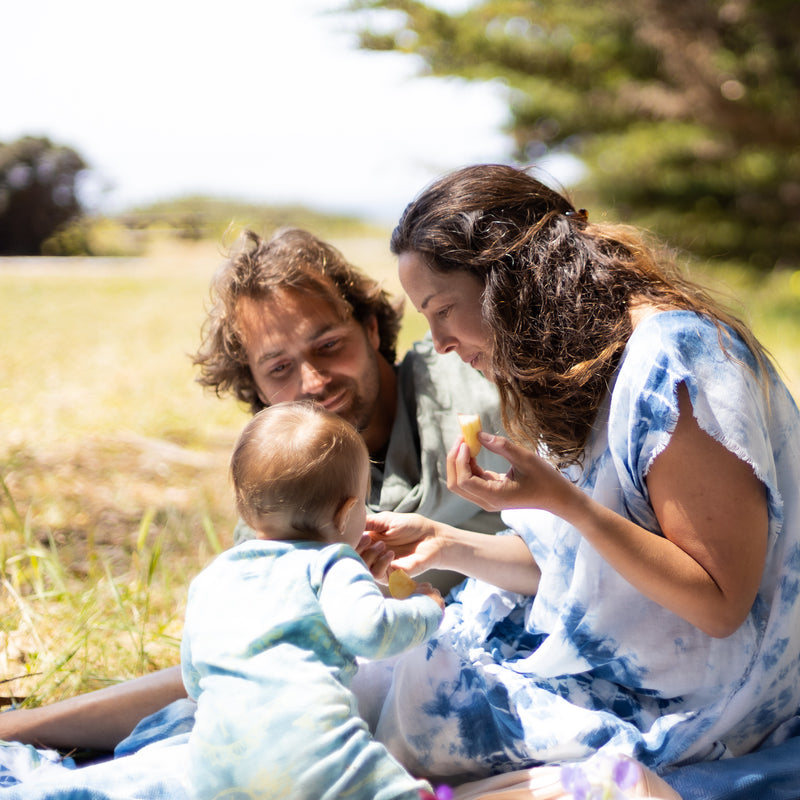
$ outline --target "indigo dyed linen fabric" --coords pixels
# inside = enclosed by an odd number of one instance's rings
[[[645,475],[668,441],[678,419],[677,387],[685,383],[700,427],[749,464],[765,486],[769,515],[767,563],[754,605],[744,624],[727,639],[712,638],[639,593],[599,557],[576,529],[545,511],[519,510],[504,512],[504,523],[525,540],[543,572],[537,596],[526,599],[469,579],[456,592],[439,633],[427,644],[387,665],[367,665],[354,687],[379,738],[410,771],[436,779],[477,777],[534,764],[584,758],[603,748],[629,754],[657,771],[678,763],[714,760],[749,752],[765,742],[776,743],[785,735],[781,725],[795,715],[800,704],[800,525],[800,419],[793,400],[772,372],[768,400],[757,378],[758,366],[742,342],[725,332],[726,355],[716,326],[691,312],[672,311],[655,314],[638,324],[624,353],[616,379],[589,443],[583,469],[571,469],[571,477],[596,500],[661,536],[649,502]]]
[[[52,760],[46,765],[35,755],[36,751],[21,744],[0,742],[0,759],[4,779],[0,789],[0,797],[7,800],[190,800],[192,792],[187,780],[188,733],[172,736],[137,750],[135,754],[85,766],[76,767],[70,760],[59,762]],[[47,751],[38,751],[41,756]]]
[[[370,734],[366,724],[357,716],[356,699],[348,687],[356,668],[356,655],[377,659],[397,654],[426,640],[438,627],[443,612],[431,598],[416,594],[405,600],[385,599],[359,556],[349,546],[302,542],[251,541],[223,553],[190,584],[181,655],[184,682],[190,696],[198,701],[195,723],[189,739],[189,774],[195,798],[215,798],[233,790],[252,798],[290,798],[317,800],[347,797],[356,800],[417,800],[419,790],[428,786],[410,776]]]

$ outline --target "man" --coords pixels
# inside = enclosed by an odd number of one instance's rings
[[[281,401],[313,399],[346,419],[361,432],[373,461],[370,503],[374,510],[416,512],[437,521],[485,532],[495,532],[501,527],[498,515],[487,513],[445,489],[446,453],[460,434],[456,411],[481,412],[486,428],[501,430],[496,388],[456,356],[437,356],[429,339],[415,344],[399,365],[394,365],[401,312],[377,283],[348,264],[338,250],[303,230],[285,229],[268,241],[248,232],[245,246],[221,267],[212,283],[212,303],[203,330],[203,342],[193,362],[201,368],[200,383],[219,394],[230,393],[254,412]],[[499,459],[486,452],[488,468],[505,470]],[[237,540],[247,535],[239,526]]]
[[[501,431],[498,397],[494,386],[454,355],[437,356],[429,339],[415,345],[398,365],[394,365],[401,312],[377,283],[348,264],[339,251],[306,231],[286,228],[267,241],[248,232],[244,246],[220,267],[212,282],[212,306],[204,323],[202,344],[193,361],[200,369],[199,383],[221,395],[229,393],[256,411],[284,400],[313,399],[351,422],[361,432],[373,462],[370,504],[373,510],[415,512],[438,522],[482,532],[495,532],[503,526],[498,518],[446,490],[446,452],[460,434],[456,411],[480,413],[486,430]],[[112,750],[142,718],[186,696],[178,666],[120,684],[36,709],[21,709],[0,715],[0,738],[62,749],[81,748]],[[361,552],[377,573],[393,558],[380,541]],[[487,451],[480,456],[484,468],[505,471],[504,464]],[[458,575],[425,575],[442,587],[453,585]],[[252,535],[242,523],[236,528],[237,541]]]

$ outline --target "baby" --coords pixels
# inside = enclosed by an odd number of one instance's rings
[[[385,598],[354,548],[364,533],[370,470],[367,450],[356,430],[335,415],[310,402],[273,405],[256,415],[243,430],[232,455],[231,470],[238,512],[258,536],[220,555],[190,586],[181,656],[184,681],[189,695],[197,701],[196,723],[190,738],[190,780],[196,797],[239,796],[317,800],[347,797],[353,800],[416,800],[431,786],[410,776],[372,736],[357,712],[356,699],[348,687],[357,669],[356,655],[375,659],[395,655],[427,640],[440,625],[444,606],[440,593],[424,582],[408,600]]]

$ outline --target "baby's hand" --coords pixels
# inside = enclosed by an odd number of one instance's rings
[[[366,532],[356,547],[356,551],[362,558],[376,581],[385,584],[387,581],[387,572],[391,563],[395,556],[394,551],[390,549],[383,541],[374,541]]]
[[[427,582],[423,582],[421,583],[417,583],[414,593],[422,594],[427,596],[434,600],[443,611],[445,608],[445,603],[439,591],[431,584]]]

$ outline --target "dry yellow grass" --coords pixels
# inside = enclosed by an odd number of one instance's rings
[[[229,398],[219,399],[198,387],[189,355],[197,348],[210,277],[223,257],[219,244],[162,239],[138,259],[0,259],[0,567],[3,582],[0,600],[0,697],[30,697],[35,704],[177,662],[185,591],[192,576],[230,539],[234,520],[227,475],[229,450],[248,413]],[[353,261],[387,278],[387,289],[395,273],[385,240],[334,240]]]
[[[228,452],[248,414],[230,399],[219,399],[200,390],[188,355],[197,348],[210,276],[222,258],[219,244],[162,239],[142,259],[0,259],[0,679],[0,697],[29,697],[32,703],[45,702],[177,662],[185,594],[190,578],[230,539],[234,518],[227,477]],[[723,282],[742,297],[755,329],[783,365],[796,396],[800,382],[800,280],[787,273],[754,280],[731,267],[723,275]],[[393,294],[400,291],[386,238],[333,240],[350,260],[381,279]],[[425,321],[409,308],[399,349],[424,333]]]

